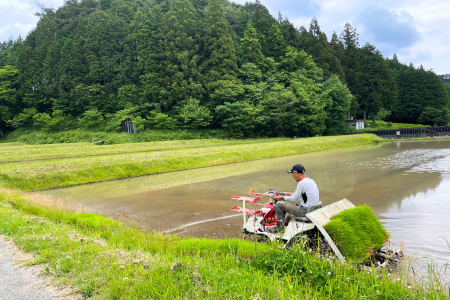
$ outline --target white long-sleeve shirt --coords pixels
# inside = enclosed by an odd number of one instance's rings
[[[288,201],[297,202],[297,205],[302,205],[300,206],[308,207],[312,205],[320,202],[319,197],[319,191],[317,186],[314,180],[307,177],[299,182],[297,188],[292,196],[284,196],[282,200]]]

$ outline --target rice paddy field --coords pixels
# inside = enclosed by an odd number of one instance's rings
[[[113,145],[96,145],[84,143],[40,145],[28,145],[13,143],[0,143],[0,186],[27,191],[35,191],[124,178],[219,165],[229,164],[253,160],[282,156],[382,142],[384,140],[372,134],[340,136],[299,139],[227,140],[205,140],[171,141]]]

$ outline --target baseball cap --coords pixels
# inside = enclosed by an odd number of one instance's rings
[[[292,173],[294,172],[299,173],[305,173],[305,169],[301,164],[297,164],[293,166],[292,169],[287,171],[287,173]]]

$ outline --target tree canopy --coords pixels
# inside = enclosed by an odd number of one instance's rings
[[[392,121],[444,125],[450,121],[450,77],[446,75],[437,76],[433,71],[401,64],[396,57],[386,60],[374,44],[361,46],[356,28],[347,22],[340,36],[334,32],[330,39],[321,30],[317,19],[313,18],[308,28],[297,28],[280,12],[276,20],[259,1],[242,5],[223,0],[67,0],[59,9],[42,8],[37,26],[25,37],[0,43],[0,130],[31,126],[45,130],[63,130],[72,128],[119,130],[124,119],[131,119],[140,131],[150,128],[164,129],[187,128],[224,128],[232,136],[310,136],[339,133],[346,115],[363,118],[389,114]]]

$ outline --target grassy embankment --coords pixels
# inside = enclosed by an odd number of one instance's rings
[[[377,121],[374,123],[373,121],[367,120],[366,122],[366,126],[364,129],[358,130],[356,131],[371,131],[382,130],[401,129],[412,128],[431,127],[428,125],[414,124],[400,123],[396,123],[381,121]]]
[[[225,145],[218,147],[206,146],[185,149],[185,145],[181,143],[173,145],[173,150],[123,154],[106,155],[46,160],[30,162],[20,162],[0,164],[0,183],[5,187],[29,191],[71,186],[81,184],[145,175],[241,162],[252,160],[297,154],[380,142],[384,139],[369,134],[346,136],[322,137],[304,139],[267,141],[260,143]],[[68,145],[58,146],[36,146],[32,159],[48,159],[52,157],[57,158]],[[23,160],[27,160],[27,150],[22,153],[18,152],[17,157]],[[17,146],[6,144],[0,144],[0,151],[6,145],[5,149],[13,148],[17,150]],[[86,144],[87,149],[82,149],[79,153],[90,153],[89,149]],[[92,145],[90,149],[103,149],[98,146]],[[130,145],[131,148],[138,149],[138,146]],[[161,142],[160,147],[165,148],[165,144]],[[195,145],[196,141],[192,141],[191,148]],[[113,147],[109,147],[110,151],[115,151]],[[41,148],[42,154],[37,153]],[[204,143],[202,140],[197,143]]]
[[[73,130],[58,132],[45,132],[28,128],[20,128],[10,133],[6,136],[0,139],[0,143],[18,142],[28,144],[48,144],[69,143],[92,142],[106,140],[105,144],[143,143],[146,142],[177,140],[208,139],[215,138],[227,138],[226,131],[219,129],[206,129],[164,130],[148,130],[142,133],[134,134],[129,134],[122,132],[110,132],[86,130]]]
[[[300,244],[287,251],[279,248],[277,244],[265,245],[233,239],[220,240],[185,238],[138,229],[135,222],[122,223],[95,215],[81,213],[77,214],[37,204],[41,199],[29,195],[21,196],[5,190],[0,190],[0,233],[12,239],[21,250],[34,254],[34,258],[27,264],[42,266],[44,273],[52,276],[54,283],[62,287],[69,287],[86,298],[101,299],[388,299],[446,299],[445,291],[441,290],[439,282],[431,279],[423,281],[425,286],[415,283],[400,275],[394,279],[383,273],[360,271],[352,264],[342,265],[329,257],[309,252]]]

